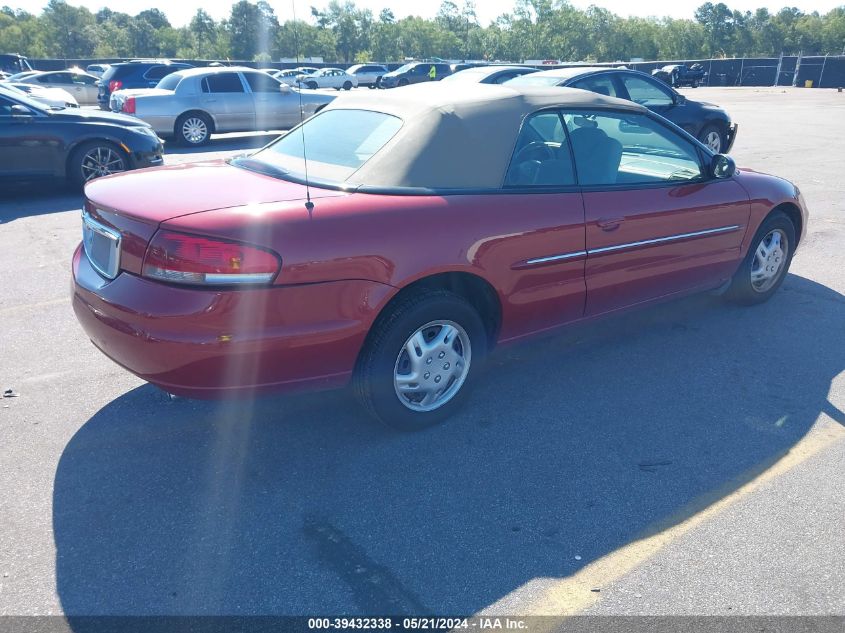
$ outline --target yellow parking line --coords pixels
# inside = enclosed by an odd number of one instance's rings
[[[35,303],[18,305],[5,308],[0,308],[0,316],[14,313],[24,311],[56,305],[69,302],[70,301],[69,297],[64,297]]]
[[[527,615],[574,615],[600,601],[601,594],[590,590],[606,587],[654,556],[671,543],[706,521],[713,518],[738,501],[753,493],[763,485],[781,476],[845,436],[845,427],[835,424],[812,430],[786,453],[774,457],[733,479],[716,489],[692,501],[670,517],[653,525],[638,539],[587,565],[571,576],[555,582],[524,608],[518,610]],[[555,626],[550,622],[550,631]]]

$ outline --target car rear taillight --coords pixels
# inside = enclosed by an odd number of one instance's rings
[[[136,106],[135,97],[128,97],[123,103],[121,108],[122,112],[129,114],[135,114],[136,110]]]
[[[121,89],[122,87],[122,81],[118,80],[111,80],[108,85],[109,85],[109,92],[113,92]]]
[[[146,252],[142,272],[143,277],[174,283],[200,285],[229,285],[262,284],[271,282],[279,271],[281,262],[277,254],[265,249],[227,240],[159,230],[154,236]]]

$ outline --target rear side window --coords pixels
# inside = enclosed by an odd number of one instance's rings
[[[263,73],[243,73],[252,91],[258,93],[280,93],[280,87],[279,82],[274,79],[270,76]]]
[[[535,114],[526,119],[519,134],[505,181],[505,187],[539,187],[570,186],[575,184],[575,177],[570,150],[560,114],[556,111],[548,111]]]
[[[285,171],[303,175],[305,171],[303,157],[303,136],[306,142],[309,177],[337,182],[344,181],[365,163],[391,139],[401,127],[402,121],[398,117],[374,111],[337,109],[321,112],[271,145],[250,157],[267,163]]]
[[[699,153],[694,145],[686,139],[646,115],[608,112],[582,112],[565,114],[564,118],[566,122],[575,157],[579,183],[583,185],[630,185],[669,183],[679,184],[700,179],[703,175]]]
[[[494,79],[493,83],[497,84],[501,84],[521,74],[517,71],[510,71],[512,72],[507,72],[500,75]]]
[[[640,77],[629,75],[622,75],[622,80],[629,95],[630,100],[647,107],[670,105],[674,102],[672,96],[659,86],[656,82]]]
[[[203,79],[202,84],[203,88],[203,92],[212,93],[239,93],[244,92],[243,85],[237,73],[222,73],[209,76]]]
[[[617,96],[616,88],[610,75],[604,74],[579,80],[573,83],[572,87],[590,91],[595,93],[613,97]]]
[[[162,65],[158,65],[150,68],[144,75],[145,79],[154,80],[161,79],[179,69],[171,66]]]

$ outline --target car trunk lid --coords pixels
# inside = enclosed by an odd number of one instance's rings
[[[306,200],[306,186],[231,166],[222,160],[211,161],[155,168],[97,179],[86,186],[85,211],[89,218],[106,229],[117,233],[119,237],[119,269],[139,275],[147,245],[161,223],[179,217],[220,209],[236,207],[257,207],[267,204]],[[310,187],[311,199],[348,195],[347,192]]]

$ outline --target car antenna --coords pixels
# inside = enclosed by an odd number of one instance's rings
[[[310,215],[314,208],[314,204],[311,199],[310,192],[306,146],[304,128],[302,124],[304,115],[303,110],[302,94],[301,91],[302,87],[300,84],[297,89],[299,98],[300,131],[302,140],[306,193],[306,201],[305,206]],[[300,64],[298,28],[296,20],[295,5],[295,0],[291,0],[293,23],[293,30],[295,46],[295,54],[297,66]]]

